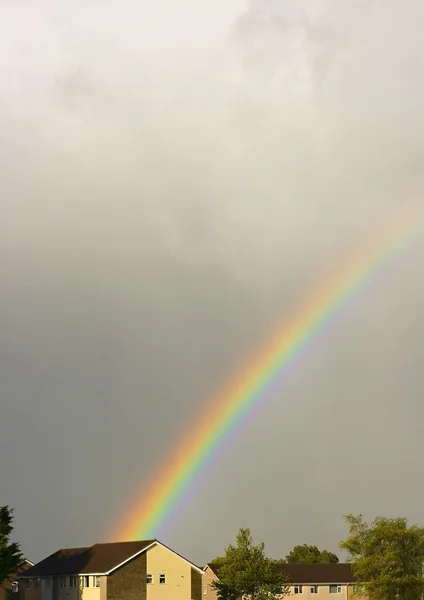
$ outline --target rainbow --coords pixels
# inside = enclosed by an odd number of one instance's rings
[[[111,539],[127,540],[136,538],[147,539],[159,536],[176,515],[181,504],[207,474],[207,467],[225,448],[225,442],[231,440],[236,429],[241,428],[246,419],[257,411],[281,384],[292,368],[305,353],[320,337],[376,279],[376,275],[416,239],[421,237],[424,221],[422,217],[415,215],[404,215],[380,237],[370,245],[362,247],[325,285],[318,286],[305,304],[291,319],[284,323],[251,361],[243,367],[221,392],[209,402],[176,447],[172,448],[169,457],[153,477],[149,485],[144,483],[112,532]]]

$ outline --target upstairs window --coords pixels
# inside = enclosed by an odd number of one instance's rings
[[[100,588],[100,576],[94,576],[93,579],[94,587],[96,588]]]
[[[88,576],[84,576],[83,579],[83,587],[85,588],[89,588],[90,586],[90,577]]]
[[[203,592],[204,595],[207,595],[207,585],[204,585]]]
[[[64,577],[60,577],[59,580],[59,587],[61,588],[65,588],[66,586],[66,578]]]
[[[40,587],[40,579],[36,579],[34,582],[34,587],[35,589],[39,589]]]
[[[76,588],[77,585],[76,580],[77,580],[76,576],[70,576],[69,579],[69,587],[72,588]]]
[[[26,587],[27,589],[31,589],[32,587],[32,581],[31,579],[27,579],[26,582]]]
[[[146,577],[146,583],[149,584],[153,584],[153,575],[151,574],[147,574]]]
[[[160,574],[159,577],[159,584],[166,584],[166,574]]]
[[[313,594],[317,594],[319,593],[318,588],[318,586],[316,585],[314,585],[310,587],[310,593]]]
[[[303,586],[299,585],[295,585],[294,588],[294,594],[302,594],[303,592]]]
[[[43,583],[44,589],[51,589],[51,579],[49,578],[45,579],[44,578]]]
[[[333,584],[329,586],[329,593],[332,594],[341,594],[342,592],[342,587],[341,585]]]

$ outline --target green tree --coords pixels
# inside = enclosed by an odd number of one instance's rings
[[[224,563],[225,561],[225,557],[217,557],[211,561],[210,562],[211,564],[215,564],[220,565]]]
[[[345,517],[350,529],[349,536],[346,540],[340,543],[340,547],[349,553],[349,559],[352,563],[352,568],[359,584],[369,596],[370,600],[421,600],[424,593],[424,578],[423,574],[424,552],[424,530],[416,525],[409,527],[406,518],[396,518],[392,519],[380,517],[369,523],[365,522],[362,515],[349,515]]]
[[[313,545],[304,544],[302,545],[296,545],[286,557],[284,562],[291,563],[338,563],[339,561],[338,557],[333,553],[326,550],[320,551],[317,546]]]
[[[224,560],[220,565],[219,574],[219,580],[212,583],[220,600],[235,600],[242,597],[247,597],[251,600],[276,600],[289,593],[287,580],[275,567],[275,561],[265,556],[265,548],[263,542],[255,546],[249,529],[241,528],[237,536],[237,546],[230,545],[226,550]]]
[[[15,574],[23,562],[23,557],[20,551],[19,544],[10,542],[10,536],[13,530],[13,510],[6,506],[0,506],[0,587],[11,575]]]

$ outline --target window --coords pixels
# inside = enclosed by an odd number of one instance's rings
[[[93,579],[94,587],[96,588],[100,588],[100,576],[94,576]]]
[[[333,584],[329,586],[329,590],[330,594],[342,594],[341,585]]]
[[[166,574],[160,574],[159,577],[159,583],[162,584],[166,584]]]
[[[17,593],[19,590],[19,585],[17,581],[13,581],[12,584],[11,589],[12,593]]]
[[[43,580],[43,584],[45,589],[51,589],[51,579],[49,578]]]
[[[310,592],[312,594],[318,594],[318,587],[317,585],[313,585],[312,587],[311,585]]]
[[[59,587],[61,588],[65,588],[66,586],[66,578],[64,577],[60,577],[59,582]]]
[[[31,579],[27,579],[26,582],[26,587],[27,589],[31,589],[32,587],[32,581]]]
[[[72,588],[76,588],[76,576],[70,576],[69,579],[69,587]]]
[[[294,594],[302,594],[303,592],[303,586],[299,585],[295,585],[294,588]]]
[[[203,592],[204,595],[207,595],[207,585],[204,585]]]
[[[146,579],[146,583],[149,584],[153,584],[153,578],[152,574],[147,574]]]
[[[83,579],[83,587],[85,588],[89,588],[90,586],[90,580],[89,576],[84,576]]]
[[[40,587],[40,579],[36,579],[34,582],[34,589],[39,589]]]

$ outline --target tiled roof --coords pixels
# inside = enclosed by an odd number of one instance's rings
[[[109,543],[100,543],[89,547],[61,549],[29,569],[25,573],[25,577],[42,577],[58,575],[83,574],[92,573],[106,573],[145,549],[152,544],[155,540],[138,541]]]
[[[346,563],[326,564],[317,563],[313,564],[284,564],[276,563],[276,570],[286,575],[290,583],[295,584],[340,584],[353,583],[357,580],[354,575],[350,564]],[[208,566],[218,577],[220,568],[220,564],[216,563],[208,563]]]
[[[324,564],[318,563],[312,564],[276,564],[277,570],[285,574],[290,582],[298,584],[340,584],[353,583],[356,579],[352,571],[351,565],[347,563]]]

